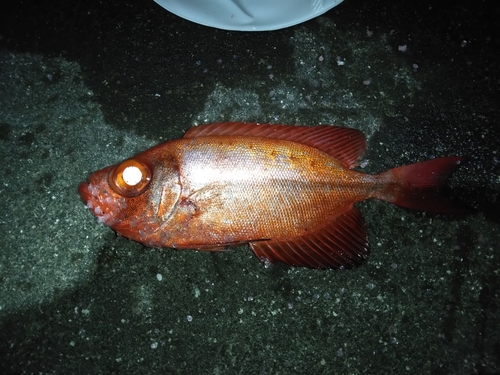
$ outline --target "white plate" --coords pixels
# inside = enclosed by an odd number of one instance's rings
[[[274,30],[292,26],[323,14],[344,0],[155,0],[160,6],[177,15],[193,22],[212,27],[229,30],[246,31],[263,31]]]

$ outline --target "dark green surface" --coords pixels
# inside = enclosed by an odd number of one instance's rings
[[[0,170],[4,177],[0,186],[0,369],[2,373],[167,374],[499,374],[499,249],[500,131],[498,125],[498,41],[494,39],[495,20],[499,15],[499,7],[463,1],[447,8],[434,1],[419,4],[347,0],[325,16],[291,28],[270,33],[243,33],[215,30],[181,20],[149,1],[69,3],[21,2],[0,12]],[[308,125],[327,123],[356,127],[369,136],[366,172],[376,173],[394,166],[445,155],[463,155],[470,159],[450,181],[455,193],[478,212],[456,218],[409,212],[382,202],[360,203],[368,228],[373,252],[364,266],[352,271],[320,271],[290,268],[278,264],[266,269],[245,246],[223,254],[151,249],[119,237],[96,221],[80,200],[76,188],[92,171],[120,161],[163,140],[179,137],[194,123],[239,120]]]

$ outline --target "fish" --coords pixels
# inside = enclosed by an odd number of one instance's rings
[[[248,244],[257,258],[267,264],[281,262],[291,266],[318,269],[344,269],[357,267],[367,259],[370,251],[366,225],[356,203],[370,198],[392,203],[408,209],[429,211],[441,214],[463,213],[464,209],[442,192],[449,177],[466,159],[458,156],[446,156],[394,168],[378,174],[366,174],[355,169],[366,150],[366,139],[359,130],[332,125],[306,126],[229,122],[192,126],[182,138],[165,142],[121,162],[92,173],[78,188],[82,200],[100,222],[110,227],[118,234],[149,247],[214,251],[222,251],[237,245]]]

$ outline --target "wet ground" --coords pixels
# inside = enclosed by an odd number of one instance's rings
[[[407,3],[346,0],[327,14],[303,24],[275,32],[243,33],[212,29],[182,20],[149,1],[25,2],[0,7],[0,168],[3,177],[0,187],[0,368],[3,374],[113,373],[206,374],[499,374],[500,211],[499,42],[494,37],[500,7],[489,3],[460,1],[446,7],[437,1]],[[320,271],[275,265],[265,268],[246,246],[222,253],[149,249],[120,237],[96,221],[77,195],[77,186],[92,172],[165,140],[180,137],[190,126],[208,122],[240,120],[304,125],[335,124],[358,128],[368,136],[365,172],[376,173],[394,166],[440,156],[463,155],[469,160],[449,181],[454,194],[476,211],[455,217],[415,213],[377,201],[359,204],[368,226],[373,253],[362,267],[348,271]]]

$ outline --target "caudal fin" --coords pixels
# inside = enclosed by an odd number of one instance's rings
[[[379,175],[382,180],[387,183],[387,188],[377,198],[382,199],[403,207],[413,209],[447,214],[458,213],[463,213],[469,211],[461,205],[454,202],[444,193],[443,189],[447,180],[465,159],[460,157],[452,156],[433,159],[392,169]]]

